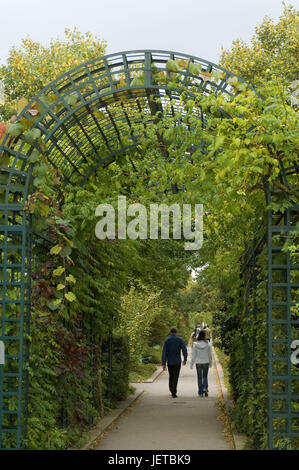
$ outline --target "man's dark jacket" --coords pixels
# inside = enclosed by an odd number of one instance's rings
[[[187,361],[187,349],[185,344],[182,338],[172,333],[164,342],[163,350],[162,355],[162,362],[163,366],[167,362],[168,365],[176,365],[181,364],[181,350],[183,353],[184,361]]]

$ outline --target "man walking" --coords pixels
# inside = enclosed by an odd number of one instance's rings
[[[166,370],[166,363],[167,363],[169,374],[169,389],[171,393],[173,398],[177,398],[177,386],[181,365],[181,350],[184,356],[183,365],[186,365],[187,359],[187,349],[185,344],[182,338],[176,335],[177,331],[175,327],[172,327],[170,331],[170,336],[168,336],[164,342],[163,350],[162,355],[162,362],[163,370]]]

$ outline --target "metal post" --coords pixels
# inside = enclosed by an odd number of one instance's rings
[[[249,313],[248,305],[249,295],[249,273],[247,256],[247,252],[246,251],[245,260],[245,309],[244,332],[244,376],[246,384],[246,396],[248,399],[249,372],[249,346],[248,335]]]
[[[112,379],[113,355],[113,335],[112,330],[111,328],[109,332],[108,361],[108,400],[110,407],[112,403]]]
[[[25,323],[25,349],[24,358],[25,362],[24,379],[24,420],[23,430],[22,447],[25,447],[24,442],[27,438],[28,432],[28,413],[29,391],[29,373],[28,369],[29,365],[30,345],[29,339],[30,333],[30,320],[31,288],[31,283],[32,265],[31,261],[32,257],[32,236],[33,218],[31,214],[28,219],[28,229],[27,252],[27,278],[26,282],[27,298],[27,309]]]
[[[273,408],[272,389],[273,385],[272,384],[273,367],[272,360],[272,339],[273,335],[272,330],[272,210],[270,206],[271,202],[271,195],[269,183],[267,181],[267,222],[268,220],[267,229],[267,252],[268,256],[267,263],[268,267],[267,272],[268,279],[267,286],[268,301],[267,308],[267,375],[268,419],[268,448],[269,450],[273,449],[273,417],[272,412]]]

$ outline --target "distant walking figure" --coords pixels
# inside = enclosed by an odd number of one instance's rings
[[[205,334],[205,339],[210,342],[211,338],[211,331],[208,324],[206,324],[204,328]]]
[[[198,384],[198,395],[202,397],[204,393],[208,397],[208,371],[211,366],[212,368],[212,357],[211,346],[209,342],[205,338],[205,330],[200,330],[197,340],[193,344],[191,363],[190,367],[192,370],[194,363],[196,364]]]
[[[175,327],[172,327],[170,331],[170,335],[165,339],[162,354],[162,362],[163,370],[166,370],[166,363],[167,363],[169,374],[169,389],[173,398],[177,398],[177,385],[180,372],[181,364],[181,350],[184,356],[183,365],[186,365],[187,357],[187,349],[185,344],[182,338],[176,335],[177,331]]]
[[[201,330],[201,328],[199,324],[197,324],[195,328],[192,332],[190,336],[188,346],[192,347],[193,343],[193,341],[195,341],[197,339],[198,335]]]

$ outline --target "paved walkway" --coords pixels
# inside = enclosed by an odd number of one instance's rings
[[[133,384],[146,392],[135,405],[117,421],[113,429],[107,433],[95,449],[100,450],[222,450],[230,450],[230,446],[224,438],[222,425],[218,418],[218,413],[215,405],[219,391],[216,383],[214,367],[209,371],[209,397],[202,398],[197,396],[196,369],[190,370],[189,360],[186,366],[182,366],[178,386],[178,397],[173,400],[168,390],[168,372],[166,371],[153,383]]]

